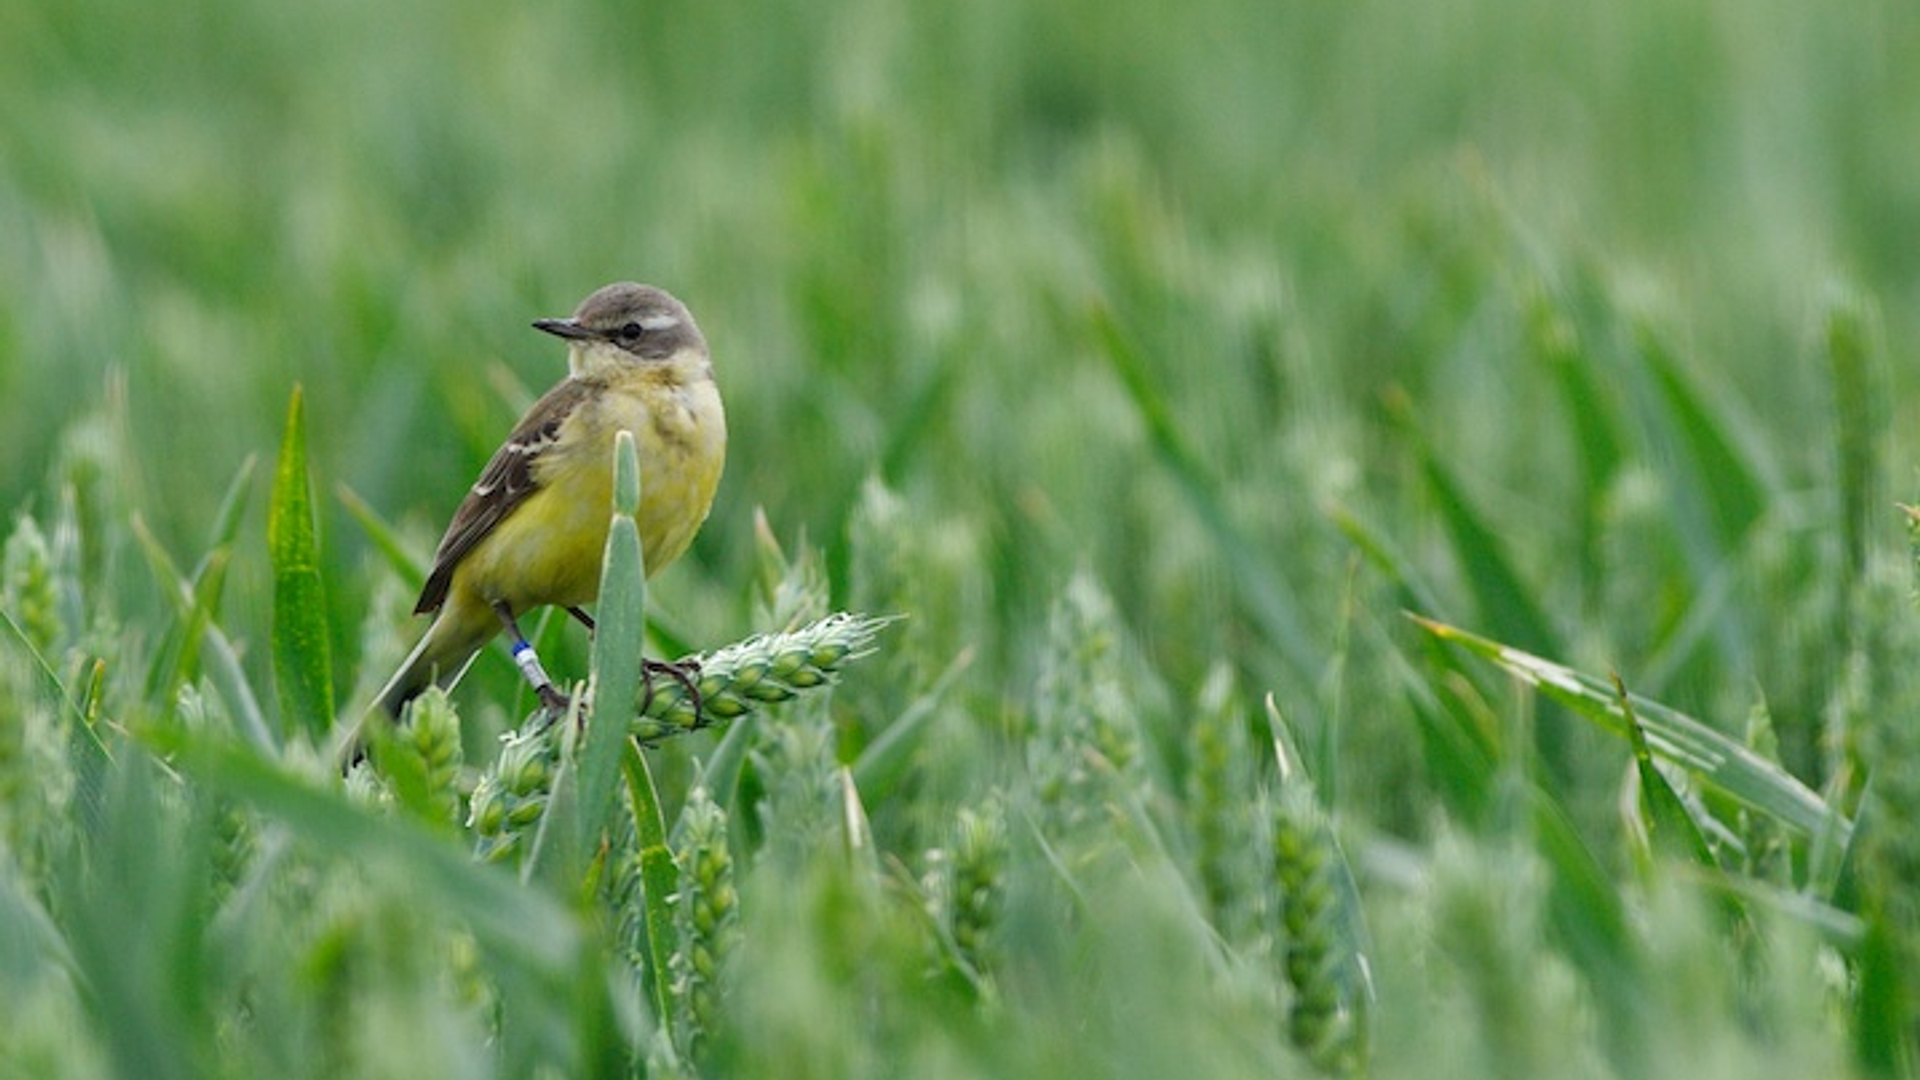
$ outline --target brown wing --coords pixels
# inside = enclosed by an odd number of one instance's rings
[[[532,470],[535,460],[555,443],[561,424],[588,395],[588,384],[569,377],[544,395],[517,424],[504,444],[497,450],[455,513],[437,549],[433,565],[415,609],[416,615],[437,611],[445,601],[452,576],[459,563],[469,553],[539,487]]]

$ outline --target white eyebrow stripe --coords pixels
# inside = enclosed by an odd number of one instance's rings
[[[681,321],[677,316],[670,314],[651,315],[638,321],[643,329],[650,331],[659,331],[671,328],[679,325]]]

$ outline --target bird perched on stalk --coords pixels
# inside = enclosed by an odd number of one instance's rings
[[[620,281],[591,293],[568,319],[538,319],[532,325],[569,343],[569,374],[535,403],[494,454],[456,511],[438,547],[414,613],[435,615],[425,634],[378,696],[377,704],[394,718],[429,685],[453,683],[482,646],[504,629],[513,635],[515,659],[548,709],[563,710],[568,702],[543,671],[516,620],[537,606],[562,606],[591,629],[593,621],[583,608],[597,598],[611,511],[615,436],[621,429],[633,433],[641,469],[642,496],[636,519],[649,578],[681,556],[706,518],[725,463],[726,424],[706,341],[683,303],[656,287]]]

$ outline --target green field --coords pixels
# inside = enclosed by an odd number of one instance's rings
[[[0,8],[0,740],[0,1077],[1906,1077],[1920,1073],[1920,626],[1905,502],[1919,502],[1920,9],[1886,0],[1613,3],[958,2],[550,3],[17,0]],[[690,553],[645,589],[649,656],[706,653],[844,610],[882,618],[710,654],[711,729],[682,734],[663,698],[625,744],[617,710],[518,739],[534,701],[496,652],[344,783],[322,751],[414,641],[420,568],[465,486],[564,357],[528,325],[623,277],[664,285],[689,303],[710,339],[733,435],[717,505]],[[549,669],[620,696],[638,641],[555,619],[536,634]]]

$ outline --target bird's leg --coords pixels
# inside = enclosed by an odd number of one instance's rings
[[[512,636],[511,653],[522,674],[533,687],[543,707],[554,714],[564,714],[569,705],[569,699],[554,684],[545,671],[534,649],[519,627],[510,606],[503,601],[495,601],[492,607]]]
[[[648,659],[642,656],[638,663],[641,684],[647,693],[639,702],[639,712],[644,713],[653,701],[653,675],[664,675],[678,683],[687,694],[687,701],[693,701],[693,716],[701,715],[701,687],[698,682],[702,663],[696,659],[685,659],[679,663],[669,663],[663,659]],[[577,605],[567,608],[566,612],[588,629],[589,634],[595,630],[592,617]]]
[[[645,713],[653,698],[652,678],[656,674],[662,674],[672,679],[684,689],[697,717],[702,707],[702,697],[697,684],[700,667],[698,661],[690,658],[677,663],[643,659],[642,664],[644,695],[639,711]],[[596,621],[579,606],[568,606],[566,611],[592,633],[596,630]]]

